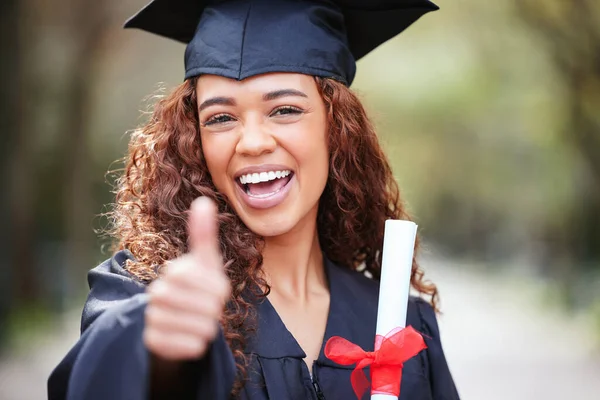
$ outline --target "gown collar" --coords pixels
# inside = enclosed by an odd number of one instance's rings
[[[371,280],[362,274],[340,266],[324,257],[324,265],[330,292],[330,305],[323,342],[317,362],[317,364],[346,368],[332,362],[324,356],[324,345],[331,336],[341,336],[357,344],[367,351],[372,351],[374,344],[378,294],[378,282]],[[256,303],[257,319],[257,329],[250,337],[246,349],[246,353],[254,354],[264,358],[281,358],[285,357],[304,358],[306,354],[286,327],[269,300],[265,298]]]

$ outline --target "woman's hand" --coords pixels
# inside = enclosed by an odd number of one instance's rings
[[[145,316],[144,342],[147,348],[156,356],[165,360],[180,361],[201,358],[218,332],[219,322],[226,302],[230,294],[230,284],[224,270],[222,258],[219,249],[215,205],[208,198],[198,198],[191,205],[189,221],[189,241],[191,252],[169,263],[163,275],[149,285],[148,292],[150,297]]]

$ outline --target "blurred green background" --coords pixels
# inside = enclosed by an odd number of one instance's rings
[[[574,341],[590,340],[584,358],[595,366],[578,375],[599,371],[600,315],[600,2],[593,0],[509,0],[500,2],[440,1],[441,11],[426,16],[404,34],[382,46],[359,63],[354,89],[358,91],[378,126],[405,198],[424,238],[424,268],[440,285],[443,310],[449,316],[491,295],[493,290],[475,290],[491,285],[501,291],[498,304],[515,304],[515,312],[533,322],[541,315],[552,315],[555,329],[577,326]],[[11,366],[44,352],[55,336],[62,334],[57,322],[81,309],[86,291],[85,272],[110,255],[104,248],[110,241],[94,233],[106,223],[99,215],[112,200],[109,170],[121,168],[115,161],[126,153],[127,132],[144,121],[148,97],[162,87],[167,90],[183,80],[183,45],[137,31],[122,31],[122,22],[144,4],[145,0],[108,0],[89,2],[78,0],[3,0],[0,4],[0,82],[2,193],[0,251],[0,372],[15,374]],[[467,350],[452,338],[461,335],[448,324],[448,353],[458,358]],[[65,329],[76,339],[78,321],[70,316]],[[45,382],[26,374],[22,379],[43,389]],[[465,381],[457,383],[464,393],[479,393]],[[476,321],[462,319],[462,328],[470,330]],[[494,315],[496,305],[485,310]],[[524,301],[512,301],[524,294]]]

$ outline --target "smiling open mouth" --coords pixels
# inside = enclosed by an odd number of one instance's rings
[[[256,198],[264,198],[272,196],[284,188],[290,181],[294,173],[290,170],[283,170],[279,171],[274,171],[246,174],[242,175],[236,179],[237,182],[247,195]]]

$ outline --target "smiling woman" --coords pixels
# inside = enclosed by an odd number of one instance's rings
[[[388,162],[360,100],[347,88],[354,76],[355,60],[435,7],[427,1],[335,2],[316,0],[249,1],[192,2],[155,0],[128,24],[188,42],[186,53],[186,81],[157,103],[150,122],[133,133],[112,216],[117,251],[112,258],[90,272],[91,291],[83,313],[81,339],[54,372],[49,381],[50,399],[106,399],[178,398],[267,400],[306,399],[346,400],[353,397],[349,368],[336,364],[324,356],[324,344],[331,336],[342,336],[368,350],[373,350],[384,225],[387,219],[408,219]],[[458,399],[441,345],[435,314],[437,288],[428,282],[414,259],[410,285],[427,299],[411,298],[406,322],[424,334],[428,349],[404,364],[401,399]],[[186,34],[179,25],[169,27],[169,16],[184,21],[193,20]],[[361,27],[372,33],[368,42],[354,34]],[[293,39],[294,46],[282,46],[280,38]],[[290,33],[285,20],[299,30]],[[384,23],[383,31],[373,28]]]

